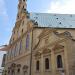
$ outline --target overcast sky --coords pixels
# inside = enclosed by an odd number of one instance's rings
[[[17,8],[18,0],[0,0],[0,45],[7,44],[8,44],[8,42],[10,38],[13,26],[15,25],[17,10]],[[27,4],[27,10],[30,12],[36,12],[51,13],[55,13],[70,14],[75,14],[75,0],[28,0],[27,2],[28,6]],[[1,64],[3,52],[0,52],[0,64]]]

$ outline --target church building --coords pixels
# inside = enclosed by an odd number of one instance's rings
[[[14,27],[12,31],[12,34],[10,39],[9,44],[6,49],[7,53],[6,55],[5,64],[4,68],[3,75],[75,75],[75,28],[73,28],[71,27],[75,25],[75,15],[69,14],[61,14],[43,13],[29,13],[27,10],[27,5],[26,0],[19,0],[18,6],[18,10],[16,22]]]

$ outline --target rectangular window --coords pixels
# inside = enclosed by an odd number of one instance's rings
[[[45,58],[45,69],[48,70],[49,70],[49,58]]]

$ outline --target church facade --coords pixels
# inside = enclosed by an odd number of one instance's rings
[[[69,15],[51,14],[45,14],[35,13],[37,14],[28,13],[26,9],[27,5],[26,4],[26,0],[19,0],[18,9],[17,19],[15,25],[15,27],[13,29],[11,38],[9,43],[10,47],[7,52],[6,57],[5,65],[3,75],[74,75],[75,73],[75,29],[71,28],[65,28],[61,28],[61,26],[65,27],[64,25],[70,24],[70,27],[71,27],[71,24],[75,24],[72,20],[74,20],[75,16]],[[57,27],[53,27],[52,25],[57,26],[58,24],[58,29]],[[69,19],[69,21],[66,20]]]

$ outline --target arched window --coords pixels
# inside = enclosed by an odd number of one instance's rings
[[[63,56],[59,55],[57,57],[57,68],[62,68],[63,66],[62,61],[62,57]]]
[[[45,61],[45,69],[49,69],[49,58],[46,58]]]
[[[18,55],[17,54],[17,50],[18,48],[16,43],[14,50],[15,48],[14,52],[14,56]]]
[[[20,45],[19,48],[19,55],[21,53],[22,47],[22,39],[19,44]]]
[[[27,34],[26,41],[26,49],[30,48],[29,47],[29,34]]]
[[[22,39],[20,42],[20,51],[22,48]]]
[[[40,60],[36,61],[36,70],[39,71],[39,61]]]

